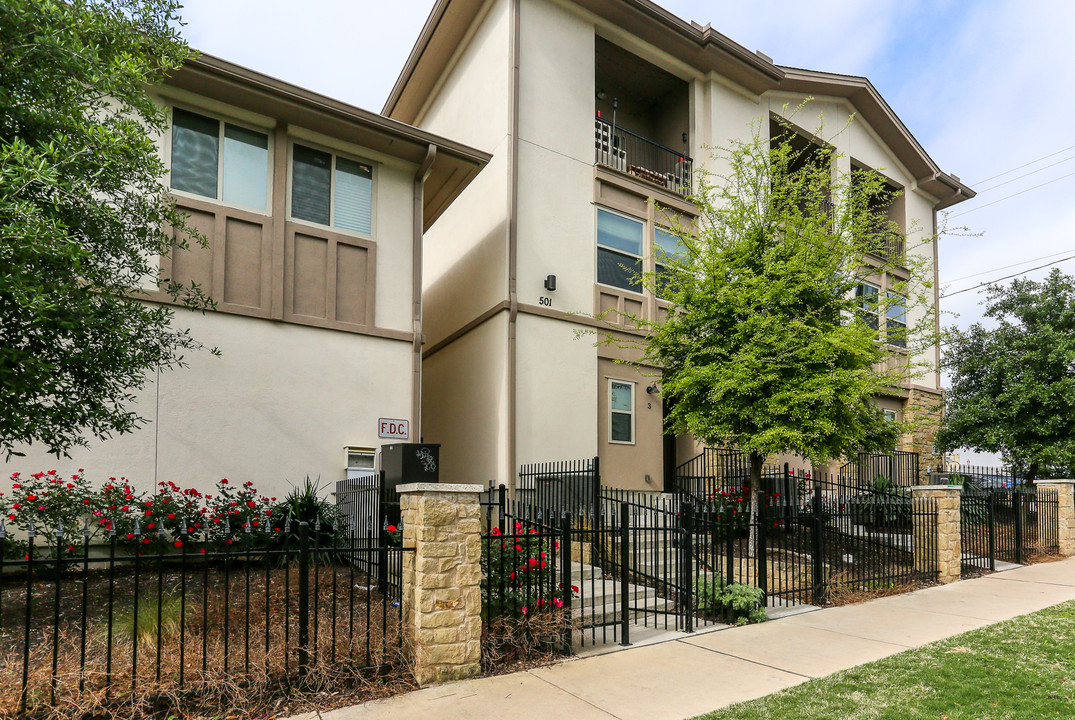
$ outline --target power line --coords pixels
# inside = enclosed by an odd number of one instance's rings
[[[1075,248],[1054,253],[1003,266],[993,268],[983,271],[965,276],[944,281],[942,284],[948,284],[990,273],[1010,268],[1048,258],[1070,252],[1075,252]]]
[[[1059,154],[1075,148],[1075,145],[1073,145],[1054,152],[1042,157],[1019,166],[1010,169],[985,179],[976,182],[971,184],[981,184],[1031,165]]]
[[[1075,254],[1061,259],[1019,272],[989,281],[984,282],[974,286],[953,292],[947,293],[939,296],[939,298],[946,298],[999,282],[999,281],[1020,276],[1032,271],[1048,267],[1070,259],[1075,259]]]
[[[1075,175],[1075,172],[1073,172],[1013,194],[960,213],[948,216],[951,219],[965,215],[1003,201],[1026,193],[1031,191],[1048,185]]]
[[[1040,172],[1044,170],[1069,161],[1075,159],[1075,154],[1058,161],[1024,174],[990,187],[978,190],[978,194],[984,193],[1003,186],[1012,183]]]

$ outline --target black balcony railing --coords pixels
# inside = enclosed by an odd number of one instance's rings
[[[595,121],[595,162],[654,183],[676,193],[683,195],[689,194],[692,171],[692,159],[684,153],[675,151],[598,117]]]

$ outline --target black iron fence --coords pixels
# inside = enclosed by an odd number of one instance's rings
[[[598,457],[583,459],[527,464],[521,466],[516,485],[515,497],[521,507],[528,506],[531,514],[552,512],[552,519],[557,520],[565,512],[576,518],[593,518],[600,505],[600,495],[601,483]]]
[[[562,613],[558,642],[567,648],[569,634],[574,645],[607,642],[630,643],[632,625],[688,631],[703,625],[735,619],[726,603],[730,586],[757,588],[761,605],[770,607],[828,603],[837,592],[865,593],[934,580],[937,575],[937,506],[933,499],[913,498],[904,487],[881,493],[832,480],[809,479],[781,469],[778,477],[809,485],[809,494],[793,503],[781,492],[760,492],[758,506],[752,513],[749,489],[717,490],[697,502],[680,497],[600,487],[600,502],[593,515],[577,515],[564,508],[541,508],[530,502],[511,502],[504,487],[490,493],[486,503],[488,533],[483,537],[484,593],[487,613],[516,618],[542,611]]]
[[[597,117],[595,121],[595,162],[654,183],[671,191],[683,195],[690,194],[693,160],[683,152],[677,151],[654,142],[624,128]]]
[[[908,486],[919,484],[919,455],[913,452],[896,450],[890,453],[859,453],[854,460],[841,466],[839,470],[839,479],[841,483],[854,485],[863,489],[875,489],[882,490],[890,486]]]
[[[998,561],[1021,564],[1038,555],[1059,553],[1059,499],[1057,491],[1022,485],[1011,487],[987,488],[969,481],[964,484],[960,499],[962,564],[964,572],[994,571]]]
[[[361,546],[353,533],[301,525],[283,527],[280,536],[248,532],[232,533],[219,542],[200,541],[185,533],[172,542],[138,529],[122,537],[113,532],[106,547],[91,546],[89,532],[79,546],[55,543],[56,536],[44,533],[17,541],[0,533],[0,661],[0,714],[7,716],[38,712],[48,707],[69,706],[91,717],[125,703],[135,715],[171,706],[184,710],[225,697],[234,701],[248,692],[302,684],[326,675],[341,683],[402,662],[400,586],[389,579],[401,575],[403,548]],[[360,567],[387,568],[380,580]]]
[[[750,480],[749,455],[736,450],[717,448],[705,448],[700,454],[678,466],[673,476],[670,490],[680,502],[691,502],[699,504],[716,500],[723,496],[749,494]],[[803,481],[810,476],[804,471],[791,469],[787,462],[782,465],[767,464],[762,467],[760,489],[762,493],[782,498],[781,505],[798,503],[799,489]]]

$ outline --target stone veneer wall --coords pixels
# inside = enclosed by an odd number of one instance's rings
[[[916,525],[914,529],[915,545],[915,561],[918,569],[930,572],[936,569],[938,582],[948,583],[960,580],[961,564],[961,526],[960,501],[962,488],[958,486],[920,485],[911,488],[913,501],[919,498],[932,498],[936,501],[937,519],[935,530],[931,525],[918,524],[920,515],[916,514]],[[924,545],[928,548],[928,535],[935,532],[936,558],[919,552],[919,548]]]
[[[914,429],[910,435],[905,437],[900,445],[900,449],[919,453],[919,473],[918,484],[929,484],[928,468],[942,466],[944,459],[943,454],[935,452],[934,447],[937,433],[943,418],[944,398],[943,393],[912,388],[904,406],[904,419],[914,423]]]
[[[479,493],[484,489],[479,485],[419,483],[399,486],[404,547],[415,550],[403,554],[403,611],[404,633],[413,657],[413,675],[420,686],[472,677],[480,674],[481,608],[481,535]]]

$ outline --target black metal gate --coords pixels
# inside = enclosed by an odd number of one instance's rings
[[[964,572],[996,571],[997,561],[1022,564],[1035,555],[1056,553],[1059,549],[1059,499],[1056,491],[1021,485],[1003,488],[986,488],[974,483],[965,483],[961,495],[961,531],[962,567]]]

